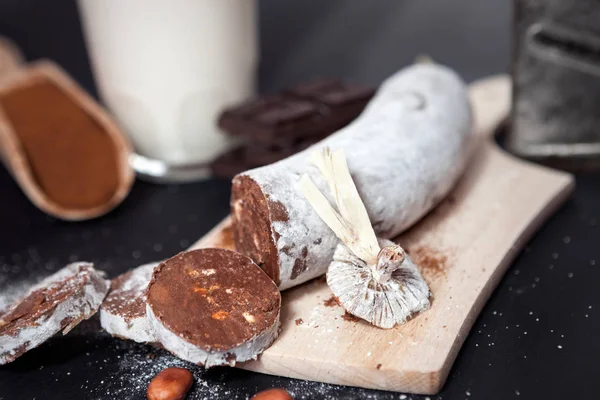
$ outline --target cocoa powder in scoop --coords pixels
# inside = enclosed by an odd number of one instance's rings
[[[50,200],[58,205],[72,209],[87,209],[102,205],[109,201],[117,190],[119,181],[117,149],[108,134],[92,117],[58,86],[49,80],[37,80],[28,85],[12,89],[0,96],[0,105],[19,141],[23,151],[28,160],[34,178]]]

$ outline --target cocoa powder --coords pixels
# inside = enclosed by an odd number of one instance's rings
[[[339,306],[340,304],[338,299],[333,294],[331,297],[323,301],[324,306],[328,307],[332,307]]]
[[[344,320],[350,322],[357,322],[361,319],[360,318],[353,315],[345,311],[345,313],[340,317]]]
[[[441,253],[431,248],[425,247],[420,247],[411,250],[409,254],[413,260],[418,266],[425,277],[435,278],[446,273],[448,261],[447,255]]]
[[[87,209],[102,205],[109,201],[117,190],[119,181],[117,148],[109,135],[98,122],[94,119],[64,91],[48,79],[44,79],[10,90],[0,96],[0,104],[16,136],[27,159],[34,178],[49,200],[63,207],[73,209]]]

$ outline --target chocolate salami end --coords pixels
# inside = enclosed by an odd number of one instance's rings
[[[236,250],[250,257],[278,286],[280,282],[279,257],[276,245],[276,234],[272,228],[272,222],[279,220],[287,220],[287,213],[276,203],[270,202],[263,193],[259,185],[251,178],[247,176],[237,176],[232,182],[232,204],[233,234]]]
[[[420,64],[403,69],[386,80],[358,118],[324,140],[293,156],[273,164],[244,172],[234,178],[232,190],[232,213],[234,217],[236,248],[253,259],[277,282],[281,291],[324,274],[332,259],[339,240],[313,209],[299,189],[300,176],[308,175],[322,192],[326,192],[326,185],[309,159],[309,155],[328,146],[332,151],[343,151],[358,191],[378,237],[392,239],[415,223],[434,207],[448,194],[464,171],[475,143],[469,99],[465,83],[451,69],[435,64]]]
[[[13,361],[26,352],[38,346],[59,332],[65,334],[80,322],[96,313],[109,288],[110,282],[104,278],[104,273],[94,269],[92,264],[83,262],[71,264],[45,279],[30,289],[25,296],[7,309],[0,317],[0,365],[6,364]]]
[[[238,253],[221,249],[202,249],[182,253],[160,264],[155,270],[147,291],[146,313],[157,338],[165,348],[182,359],[209,367],[223,365],[233,366],[238,362],[254,359],[272,343],[278,334],[281,297],[276,285],[251,259]]]

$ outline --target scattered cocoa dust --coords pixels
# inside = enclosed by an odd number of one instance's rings
[[[345,311],[345,313],[340,317],[346,321],[351,322],[357,322],[361,319],[360,318],[353,315]]]
[[[340,305],[339,301],[335,295],[333,295],[328,299],[323,301],[324,306],[329,307],[333,307],[338,306]]]
[[[448,266],[448,257],[434,249],[426,247],[420,247],[415,249],[411,249],[409,253],[412,259],[421,270],[424,276],[431,278],[436,278],[446,273]]]
[[[297,326],[302,325],[304,322],[302,318],[299,318],[295,320],[296,327]]]

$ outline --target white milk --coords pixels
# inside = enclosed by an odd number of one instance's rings
[[[208,162],[231,146],[231,141],[216,127],[216,118],[224,107],[244,100],[253,93],[257,52],[255,0],[78,0],[89,52],[97,85],[102,99],[131,138],[137,153],[148,158],[162,161],[170,166],[195,167]]]

